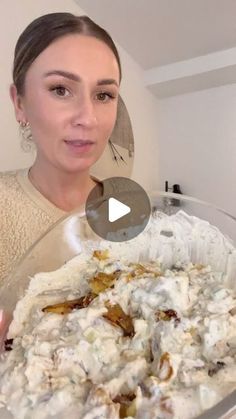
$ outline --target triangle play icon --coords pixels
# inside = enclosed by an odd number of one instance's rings
[[[112,197],[113,198],[109,198],[108,205],[108,218],[110,222],[114,222],[131,212],[131,208],[120,201]]]

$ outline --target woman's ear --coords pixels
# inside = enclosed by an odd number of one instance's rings
[[[11,84],[10,87],[10,97],[13,103],[15,111],[15,115],[18,122],[22,121],[23,122],[27,122],[27,120],[24,109],[22,97],[17,93],[17,89],[15,85],[16,84]]]

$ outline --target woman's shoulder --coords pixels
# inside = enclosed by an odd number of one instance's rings
[[[6,172],[0,172],[0,213],[1,231],[3,226],[8,222],[9,217],[14,214],[16,203],[18,200],[19,192],[19,187],[17,179],[17,171],[10,171]]]
[[[14,182],[16,182],[18,170],[13,170],[15,171],[10,171],[0,172],[0,183],[1,185],[5,185],[12,184]]]
[[[0,172],[0,216],[1,220],[7,213],[7,216],[16,214],[22,211],[25,211],[25,207],[27,206],[28,202],[28,195],[24,190],[21,185],[20,180],[24,175],[25,168],[12,171]]]
[[[10,201],[10,200],[21,197],[21,196],[25,194],[21,186],[20,179],[25,177],[25,171],[26,173],[28,169],[17,169],[19,170],[14,170],[10,171],[0,172],[0,194],[1,200],[2,202],[4,198]]]
[[[12,190],[12,188],[17,187],[18,182],[17,179],[17,174],[19,173],[19,169],[14,171],[0,172],[0,190],[2,194],[5,191]]]

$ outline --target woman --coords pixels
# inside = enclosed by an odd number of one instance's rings
[[[36,148],[36,158],[31,168],[0,175],[0,193],[1,197],[0,216],[1,239],[0,244],[0,282],[10,273],[14,265],[36,239],[51,225],[67,213],[84,204],[90,191],[99,182],[90,176],[90,168],[101,156],[111,134],[116,120],[117,106],[121,73],[120,59],[116,48],[109,34],[87,17],[83,16],[78,17],[68,13],[52,13],[34,20],[21,35],[16,45],[13,72],[13,83],[10,88],[10,95],[14,105],[16,118],[21,128],[23,136],[33,142]]]

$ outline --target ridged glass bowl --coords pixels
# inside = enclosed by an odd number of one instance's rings
[[[236,280],[236,218],[222,210],[204,202],[183,195],[153,191],[148,193],[152,209],[151,219],[155,219],[155,230],[151,228],[151,220],[146,228],[138,237],[123,243],[116,243],[106,242],[117,255],[124,253],[139,261],[156,258],[162,255],[164,264],[170,266],[182,259],[187,258],[194,263],[210,264],[217,270],[228,274],[232,280]],[[51,228],[34,244],[22,258],[0,289],[0,307],[10,314],[14,311],[17,301],[23,296],[31,277],[38,272],[46,272],[55,270],[75,256],[99,246],[104,241],[92,231],[88,224],[83,210],[79,210],[63,218]],[[221,418],[234,407],[236,396],[235,392],[201,417],[203,418]],[[12,417],[5,409],[0,409],[0,419],[8,419]]]

